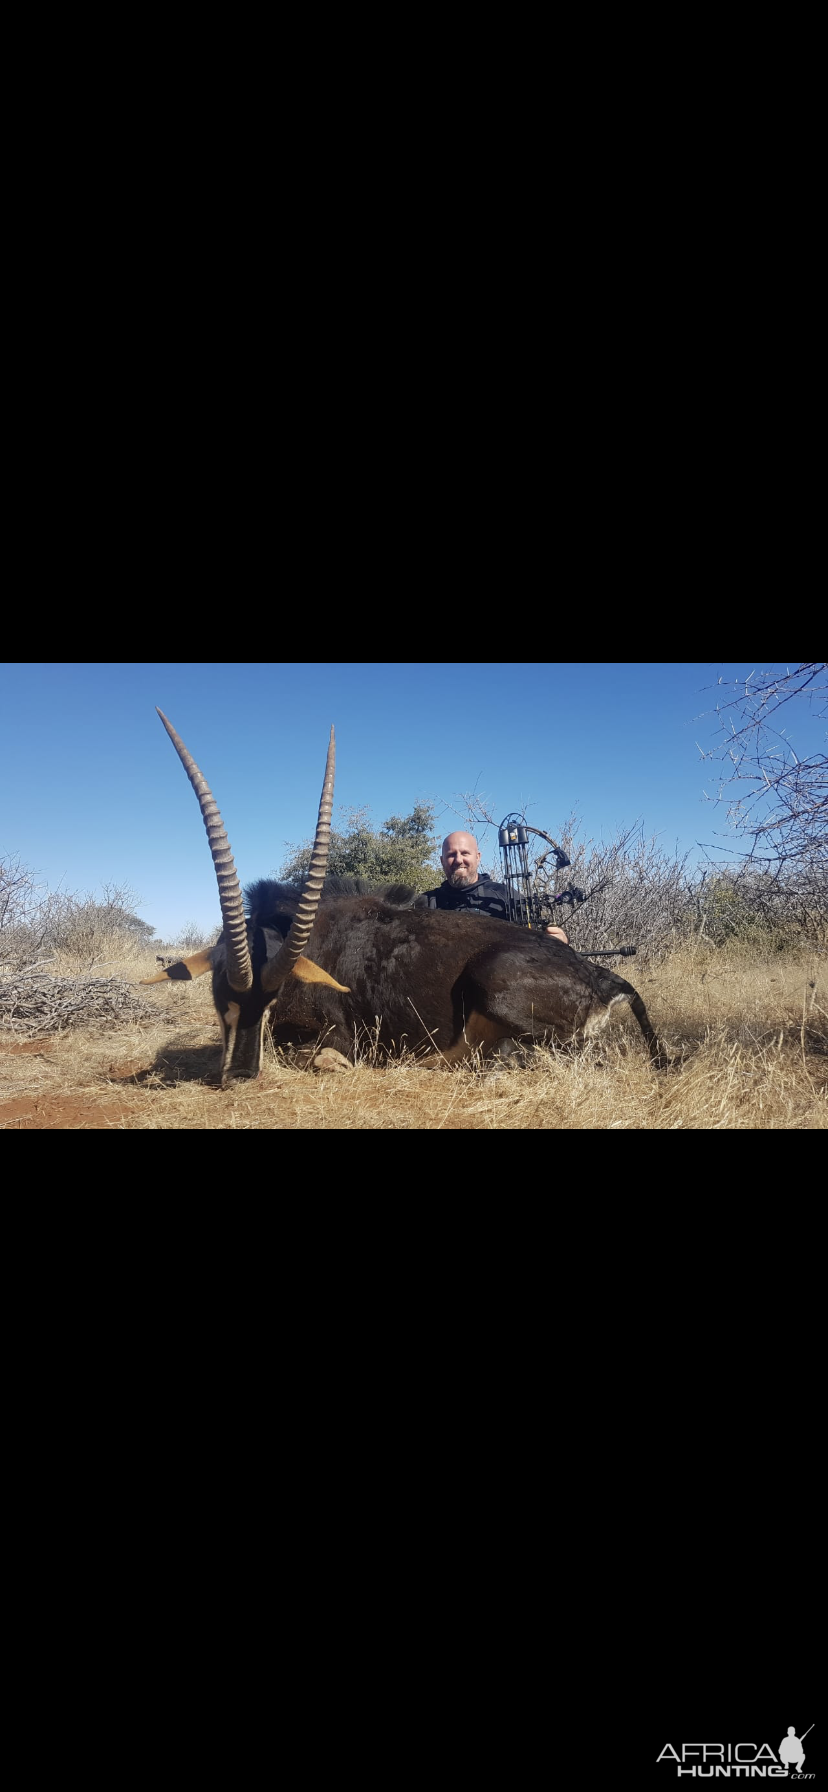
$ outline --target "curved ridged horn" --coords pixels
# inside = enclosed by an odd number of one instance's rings
[[[319,901],[329,854],[333,800],[335,764],[335,733],[332,725],[315,837],[307,877],[288,935],[281,950],[263,969],[262,984],[268,992],[277,990],[288,975],[307,942],[312,929]]]
[[[179,756],[196,794],[206,829],[217,877],[227,953],[227,976],[232,989],[240,994],[252,988],[253,976],[241,890],[231,850],[218,807],[207,783],[190,753],[163,712],[157,707],[157,712]]]

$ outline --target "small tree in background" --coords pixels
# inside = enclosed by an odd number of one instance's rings
[[[418,803],[407,817],[391,816],[379,830],[372,826],[369,807],[344,809],[345,827],[332,830],[327,869],[329,874],[364,878],[373,883],[405,883],[419,892],[433,886],[442,876],[441,868],[435,860],[439,843],[433,832],[435,818],[432,804]],[[307,839],[298,846],[291,846],[277,876],[286,881],[299,885],[308,873],[313,840]]]

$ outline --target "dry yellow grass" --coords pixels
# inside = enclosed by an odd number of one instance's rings
[[[675,1055],[676,1067],[669,1074],[653,1071],[634,1020],[625,1008],[616,1009],[606,1035],[577,1053],[538,1050],[524,1066],[494,1072],[475,1063],[450,1071],[427,1072],[412,1061],[375,1067],[370,1050],[353,1070],[320,1074],[298,1069],[269,1048],[259,1081],[234,1084],[223,1094],[204,1080],[216,1075],[220,1050],[208,979],[138,992],[157,1003],[158,1022],[135,1022],[32,1041],[6,1027],[0,1036],[0,1127],[9,1128],[399,1130],[506,1129],[818,1129],[828,1123],[828,979],[824,954],[779,955],[763,960],[704,947],[675,953],[659,967],[636,966],[633,976],[658,1031]],[[155,970],[154,957],[107,967],[133,979]]]

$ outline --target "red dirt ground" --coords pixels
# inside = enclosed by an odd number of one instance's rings
[[[126,1114],[118,1103],[110,1101],[97,1102],[69,1097],[40,1095],[23,1097],[0,1103],[0,1128],[19,1130],[46,1129],[72,1130],[79,1129],[106,1129],[119,1126]]]

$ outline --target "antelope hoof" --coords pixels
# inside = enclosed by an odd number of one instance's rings
[[[350,1071],[353,1067],[347,1058],[335,1048],[325,1047],[316,1054],[311,1063],[312,1070],[316,1072],[329,1072]]]

